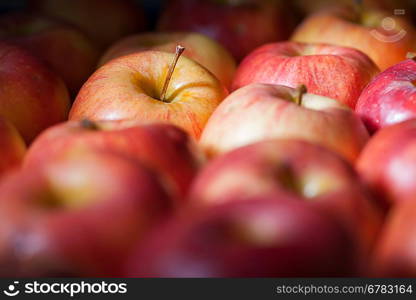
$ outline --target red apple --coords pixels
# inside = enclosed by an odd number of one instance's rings
[[[148,50],[156,50],[168,52],[175,52],[175,48],[179,44],[186,48],[185,56],[194,60],[204,66],[216,76],[227,88],[230,87],[236,68],[236,64],[234,59],[229,52],[218,43],[205,35],[189,32],[174,32],[170,33],[160,32],[150,32],[129,36],[117,42],[108,49],[101,59],[99,65],[103,65],[112,59],[137,52]]]
[[[106,152],[87,152],[73,152],[71,156],[50,162],[44,168],[11,175],[3,181],[0,190],[0,275],[9,277],[32,276],[118,276],[120,265],[131,250],[132,246],[142,238],[147,231],[170,214],[172,205],[155,175],[133,160]]]
[[[296,88],[301,84],[305,84],[310,92],[316,94],[335,99],[353,108],[362,90],[379,70],[366,55],[355,49],[322,44],[309,44],[290,42],[279,42],[265,45],[257,49],[245,58],[238,68],[231,88],[234,90],[252,83],[264,83],[284,85]]]
[[[145,17],[141,8],[132,0],[33,0],[29,0],[29,6],[31,10],[52,17],[63,20],[75,25],[85,32],[95,43],[104,48],[119,39],[129,34],[142,30],[145,26]]]
[[[264,84],[252,84],[235,91],[226,98],[215,111],[206,126],[201,136],[200,143],[210,157],[242,146],[264,140],[279,138],[289,138],[305,140],[322,145],[339,153],[351,162],[355,160],[368,139],[368,134],[360,119],[348,108],[335,100],[312,94],[305,94],[299,89],[294,89],[284,86]]]
[[[4,15],[0,18],[0,37],[22,46],[27,49],[32,53],[41,58],[59,75],[60,75],[73,95],[76,95],[79,89],[84,82],[94,70],[96,62],[98,58],[98,53],[93,44],[77,29],[71,26],[34,14],[15,13]]]
[[[60,78],[35,57],[25,50],[17,47],[5,42],[0,42],[0,116],[10,121],[18,130],[26,142],[30,142],[39,133],[44,129],[67,118],[70,102],[68,92],[64,84]]]
[[[23,159],[26,151],[26,146],[22,138],[14,126],[5,120],[0,118],[0,174],[0,178],[7,172],[12,169],[18,167]]]
[[[387,220],[382,234],[379,241],[378,246],[373,256],[373,271],[375,276],[402,278],[403,277],[416,277],[416,254],[414,250],[416,239],[416,207],[415,203],[409,202],[395,206],[391,212]]]
[[[157,229],[143,243],[139,244],[126,265],[126,275],[130,277],[277,277],[346,276],[354,274],[356,263],[354,258],[355,244],[350,240],[349,236],[335,220],[311,207],[309,203],[293,201],[284,197],[261,197],[246,201],[238,201],[218,206],[213,206],[203,210],[189,210]]]
[[[133,121],[115,121],[99,122],[83,121],[79,122],[73,121],[54,126],[46,130],[33,142],[25,158],[23,168],[29,172],[33,169],[40,168],[48,164],[51,160],[64,157],[70,152],[79,149],[100,149],[119,153],[137,160],[157,172],[164,181],[170,192],[178,201],[182,202],[195,175],[202,161],[193,143],[183,131],[171,125],[155,124],[141,125]]]
[[[393,203],[409,201],[416,202],[416,186],[413,179],[416,178],[416,158],[415,154],[416,144],[416,119],[412,119],[407,121],[383,128],[374,135],[363,150],[357,162],[357,168],[360,173],[369,186],[389,203]]]
[[[391,125],[409,119],[416,117],[416,61],[411,58],[389,68],[377,76],[373,80],[364,90],[360,96],[356,106],[355,111],[359,114],[369,130],[373,132],[383,127]]]
[[[363,186],[351,166],[337,155],[322,147],[305,142],[293,140],[273,140],[258,143],[237,149],[219,157],[210,162],[195,179],[190,195],[192,202],[196,205],[210,205],[239,200],[245,200],[257,196],[281,193],[286,193],[297,201],[309,202],[340,220],[359,242],[364,256],[368,254],[372,247],[382,223],[382,214],[380,209]]]
[[[416,42],[416,30],[404,16],[395,16],[392,12],[362,7],[361,9],[357,9],[352,6],[339,6],[321,11],[314,14],[305,19],[301,25],[297,28],[291,39],[298,42],[313,43],[327,43],[359,49],[370,57],[382,71],[391,66],[401,61],[405,58],[407,52],[414,50],[414,46]]]
[[[265,43],[275,41],[288,39],[294,23],[293,17],[287,4],[282,1],[248,0],[175,0],[169,2],[169,4],[163,12],[158,25],[159,30],[166,31],[193,31],[205,34],[217,40],[225,46],[234,56],[238,60],[240,60],[251,51],[255,48]]]
[[[193,137],[198,138],[209,117],[217,106],[227,95],[226,89],[216,77],[206,69],[194,61],[185,57],[179,57],[184,48],[178,47],[176,55],[169,53],[157,51],[148,51],[136,53],[113,60],[100,68],[89,78],[80,91],[73,105],[69,116],[70,120],[113,120],[132,119],[144,122],[167,122],[181,127]]]

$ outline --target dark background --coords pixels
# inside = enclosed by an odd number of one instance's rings
[[[141,4],[141,6],[145,8],[146,12],[146,14],[148,17],[148,21],[150,24],[154,24],[158,16],[158,15],[161,5],[164,1],[165,0],[135,0],[136,2]],[[26,1],[24,0],[0,0],[0,13],[2,13],[14,10],[18,10],[24,8],[25,6]],[[89,0],[84,0],[87,1]]]

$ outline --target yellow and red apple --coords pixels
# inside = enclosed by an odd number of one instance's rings
[[[170,53],[152,50],[136,53],[110,61],[95,72],[82,87],[71,109],[69,116],[70,120],[120,120],[124,119],[137,120],[143,122],[157,122],[170,123],[182,128],[193,137],[198,139],[209,117],[222,100],[226,97],[227,91],[223,84],[210,72],[196,62],[186,57],[180,57],[176,64],[177,55]]]
[[[295,89],[285,86],[256,83],[246,86],[231,93],[219,106],[208,121],[200,139],[200,144],[210,157],[250,144],[260,141],[277,138],[285,138],[300,139],[319,144],[335,151],[351,162],[355,161],[370,136],[359,117],[355,115],[353,111],[336,100],[313,94],[305,93],[300,89]]]
[[[190,32],[149,32],[130,36],[120,40],[110,47],[102,57],[99,64],[101,66],[112,59],[141,51],[150,50],[156,50],[168,52],[174,52],[178,44],[186,48],[184,56],[192,59],[204,66],[210,71],[229,89],[236,69],[236,63],[234,59],[224,47],[214,40],[202,34]]]

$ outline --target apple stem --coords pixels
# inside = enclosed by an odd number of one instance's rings
[[[81,127],[87,129],[93,130],[97,130],[99,129],[98,125],[94,122],[88,119],[83,119],[80,123]]]
[[[175,53],[175,56],[169,68],[168,73],[165,80],[163,88],[161,94],[160,100],[164,102],[166,102],[165,98],[168,87],[172,76],[178,61],[185,49],[183,46],[179,45],[177,45]]]
[[[299,105],[303,104],[302,103],[302,99],[304,94],[307,93],[307,87],[303,84],[296,88],[295,93],[296,93],[294,99],[295,97],[295,103]]]

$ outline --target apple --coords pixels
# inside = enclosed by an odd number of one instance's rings
[[[31,142],[38,133],[50,126],[66,119],[68,114],[70,103],[68,92],[63,81],[44,64],[39,59],[23,49],[15,46],[7,42],[1,41],[0,46],[0,117],[4,118],[11,122],[17,129],[27,143]]]
[[[407,52],[412,51],[416,42],[416,33],[415,29],[404,16],[393,15],[392,12],[363,7],[358,10],[352,6],[337,6],[311,15],[302,22],[298,27],[290,39],[297,42],[314,43],[328,43],[348,47],[352,47],[362,51],[370,57],[382,71],[391,66],[401,61],[405,58]]]
[[[355,245],[349,236],[335,220],[313,208],[309,203],[294,201],[286,197],[270,196],[244,201],[237,201],[201,210],[188,210],[177,217],[156,228],[143,243],[138,244],[136,249],[127,261],[125,275],[129,277],[279,277],[346,276],[355,274],[356,261],[354,257]]]
[[[0,188],[0,275],[9,277],[70,276],[119,276],[120,266],[134,245],[143,238],[147,231],[172,213],[172,203],[154,174],[134,160],[104,151],[74,151],[71,156],[50,162],[43,169],[34,169],[29,172],[20,172],[12,174],[3,181]]]
[[[323,44],[310,44],[291,42],[281,42],[264,45],[249,54],[238,67],[232,86],[232,91],[252,83],[264,83],[286,85],[294,88],[302,84],[306,85],[310,92],[316,94],[335,99],[353,108],[361,92],[379,70],[366,55],[355,49]]]
[[[416,187],[414,183],[414,179],[416,175],[416,156],[414,155],[416,144],[416,119],[412,119],[380,129],[370,140],[360,155],[357,161],[357,169],[368,185],[382,198],[389,204],[405,202],[408,201],[415,202],[416,198]]]
[[[233,92],[219,105],[209,120],[203,132],[199,142],[209,157],[243,146],[264,140],[279,138],[288,138],[304,140],[319,144],[335,151],[351,162],[355,161],[368,139],[368,133],[360,119],[347,107],[333,99],[307,93],[301,88],[294,89],[285,86],[255,83],[244,87]]]
[[[139,52],[110,61],[95,72],[82,87],[71,109],[69,116],[69,120],[114,120],[131,119],[146,122],[158,122],[171,123],[182,128],[197,140],[209,117],[217,106],[227,96],[227,90],[219,80],[205,68],[189,58],[180,56],[185,49],[178,45],[175,55],[170,53],[158,51],[149,51]]]
[[[4,15],[0,17],[0,38],[8,40],[25,48],[35,55],[43,59],[65,82],[72,95],[75,95],[84,82],[94,70],[96,62],[98,59],[98,52],[92,42],[84,36],[84,34],[74,27],[35,14],[15,13]]]
[[[170,193],[180,204],[184,201],[190,185],[202,162],[202,155],[197,151],[196,146],[183,131],[171,125],[161,124],[140,124],[134,121],[106,121],[94,122],[86,120],[82,121],[72,121],[56,125],[44,131],[31,145],[24,160],[23,168],[27,171],[45,166],[52,160],[64,157],[76,149],[100,149],[114,152],[131,157],[155,171],[164,180],[164,184],[169,188]]]
[[[353,168],[336,154],[322,147],[306,142],[295,140],[270,140],[239,148],[212,160],[199,174],[194,181],[190,194],[191,204],[198,206],[209,206],[232,201],[246,200],[254,197],[279,193],[286,193],[297,201],[306,201],[329,213],[342,222],[358,241],[361,247],[363,257],[369,254],[375,241],[382,224],[382,211],[361,182]]]
[[[405,13],[407,16],[407,11],[410,7],[410,2],[413,0],[362,0],[358,1],[344,0],[332,1],[334,0],[317,0],[313,1],[307,0],[295,0],[295,4],[296,8],[302,11],[304,15],[307,15],[326,9],[331,6],[347,5],[354,6],[359,9],[359,5],[366,7],[368,9],[387,10],[393,13],[395,9],[405,9]]]
[[[150,50],[156,50],[170,52],[174,52],[177,45],[180,44],[186,48],[185,56],[194,60],[204,66],[216,76],[227,88],[230,87],[236,68],[236,62],[229,52],[218,43],[212,39],[202,34],[190,32],[174,32],[170,33],[164,32],[148,32],[129,36],[117,42],[109,48],[100,60],[99,66],[103,65],[112,59],[141,51]]]
[[[0,157],[1,155],[0,164],[0,179],[6,173],[20,165],[26,152],[26,147],[25,143],[20,135],[14,126],[10,123],[4,119],[0,118]]]
[[[253,0],[176,0],[167,2],[169,3],[163,12],[158,24],[158,29],[162,31],[193,31],[205,34],[215,39],[224,45],[232,54],[239,61],[255,48],[265,43],[280,40],[286,40],[290,34],[294,24],[293,16],[287,4],[283,1]]]
[[[416,242],[416,206],[414,202],[408,202],[395,206],[392,210],[389,215],[372,260],[372,268],[374,276],[402,278],[403,277],[416,277],[416,254],[414,250],[414,246]]]
[[[55,18],[60,19],[75,25],[88,35],[94,42],[102,48],[108,47],[110,44],[123,37],[143,29],[146,25],[144,13],[137,3],[131,0],[33,0],[29,0],[29,7],[31,11],[43,14]]]
[[[374,78],[372,82],[366,87],[358,99],[355,111],[359,114],[369,130],[373,132],[381,128],[407,120],[416,117],[416,61],[413,59],[408,59],[387,69]]]

